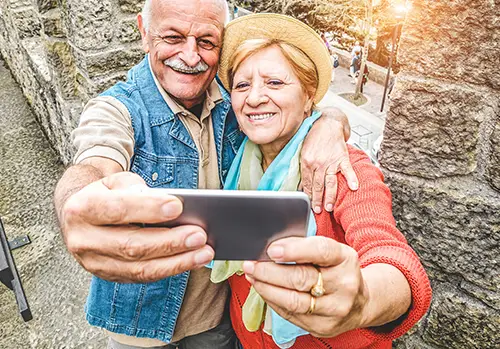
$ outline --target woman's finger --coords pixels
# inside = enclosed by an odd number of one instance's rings
[[[346,245],[329,238],[321,236],[314,236],[305,238],[293,237],[280,239],[272,243],[267,250],[269,257],[276,262],[294,262],[298,264],[313,264],[325,267],[335,266],[341,263],[348,258],[357,258],[357,254],[353,249]]]
[[[303,292],[309,292],[313,286],[317,283],[319,274],[318,270],[311,265],[297,265],[277,264],[273,262],[256,262],[248,261],[243,263],[243,270],[245,274],[260,282],[287,289]]]
[[[335,316],[335,309],[337,308],[342,311],[344,310],[336,305],[335,297],[326,295],[319,297],[315,297],[315,304],[313,314],[309,313],[311,306],[311,300],[312,296],[306,292],[301,292],[287,289],[264,283],[257,280],[253,280],[253,286],[257,292],[268,304],[272,304],[277,308],[281,309],[285,316],[279,315],[288,320],[295,317],[304,316],[309,316],[313,315],[318,316]]]

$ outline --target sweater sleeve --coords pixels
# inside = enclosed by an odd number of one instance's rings
[[[346,180],[342,175],[338,175],[338,194],[334,210],[333,218],[344,230],[346,243],[358,252],[361,268],[377,263],[383,263],[392,265],[400,270],[406,278],[410,286],[412,299],[409,310],[402,317],[391,323],[383,326],[364,329],[359,329],[363,335],[373,340],[392,340],[404,334],[421,319],[430,306],[431,296],[431,287],[426,273],[416,254],[408,244],[405,238],[397,228],[392,213],[392,204],[391,193],[383,181],[383,175],[379,169],[372,164],[366,155],[361,151],[349,146],[350,160],[359,181],[359,188],[356,192],[349,189]]]

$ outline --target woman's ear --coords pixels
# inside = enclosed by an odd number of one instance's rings
[[[306,117],[310,116],[314,102],[313,99],[315,97],[308,97],[308,99],[306,101],[304,109],[304,113],[306,116]]]

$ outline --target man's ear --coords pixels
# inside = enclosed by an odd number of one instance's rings
[[[140,12],[137,16],[137,22],[139,30],[141,34],[141,38],[143,50],[147,53],[149,53],[149,45],[148,40],[146,27],[145,29],[144,25],[142,15]]]

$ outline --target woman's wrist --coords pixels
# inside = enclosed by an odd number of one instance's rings
[[[368,299],[362,311],[360,323],[360,328],[373,327],[384,325],[397,319],[404,315],[407,311],[411,304],[411,290],[409,284],[404,275],[398,268],[389,264],[378,263],[369,265],[362,269],[362,274],[365,285],[368,291]]]

